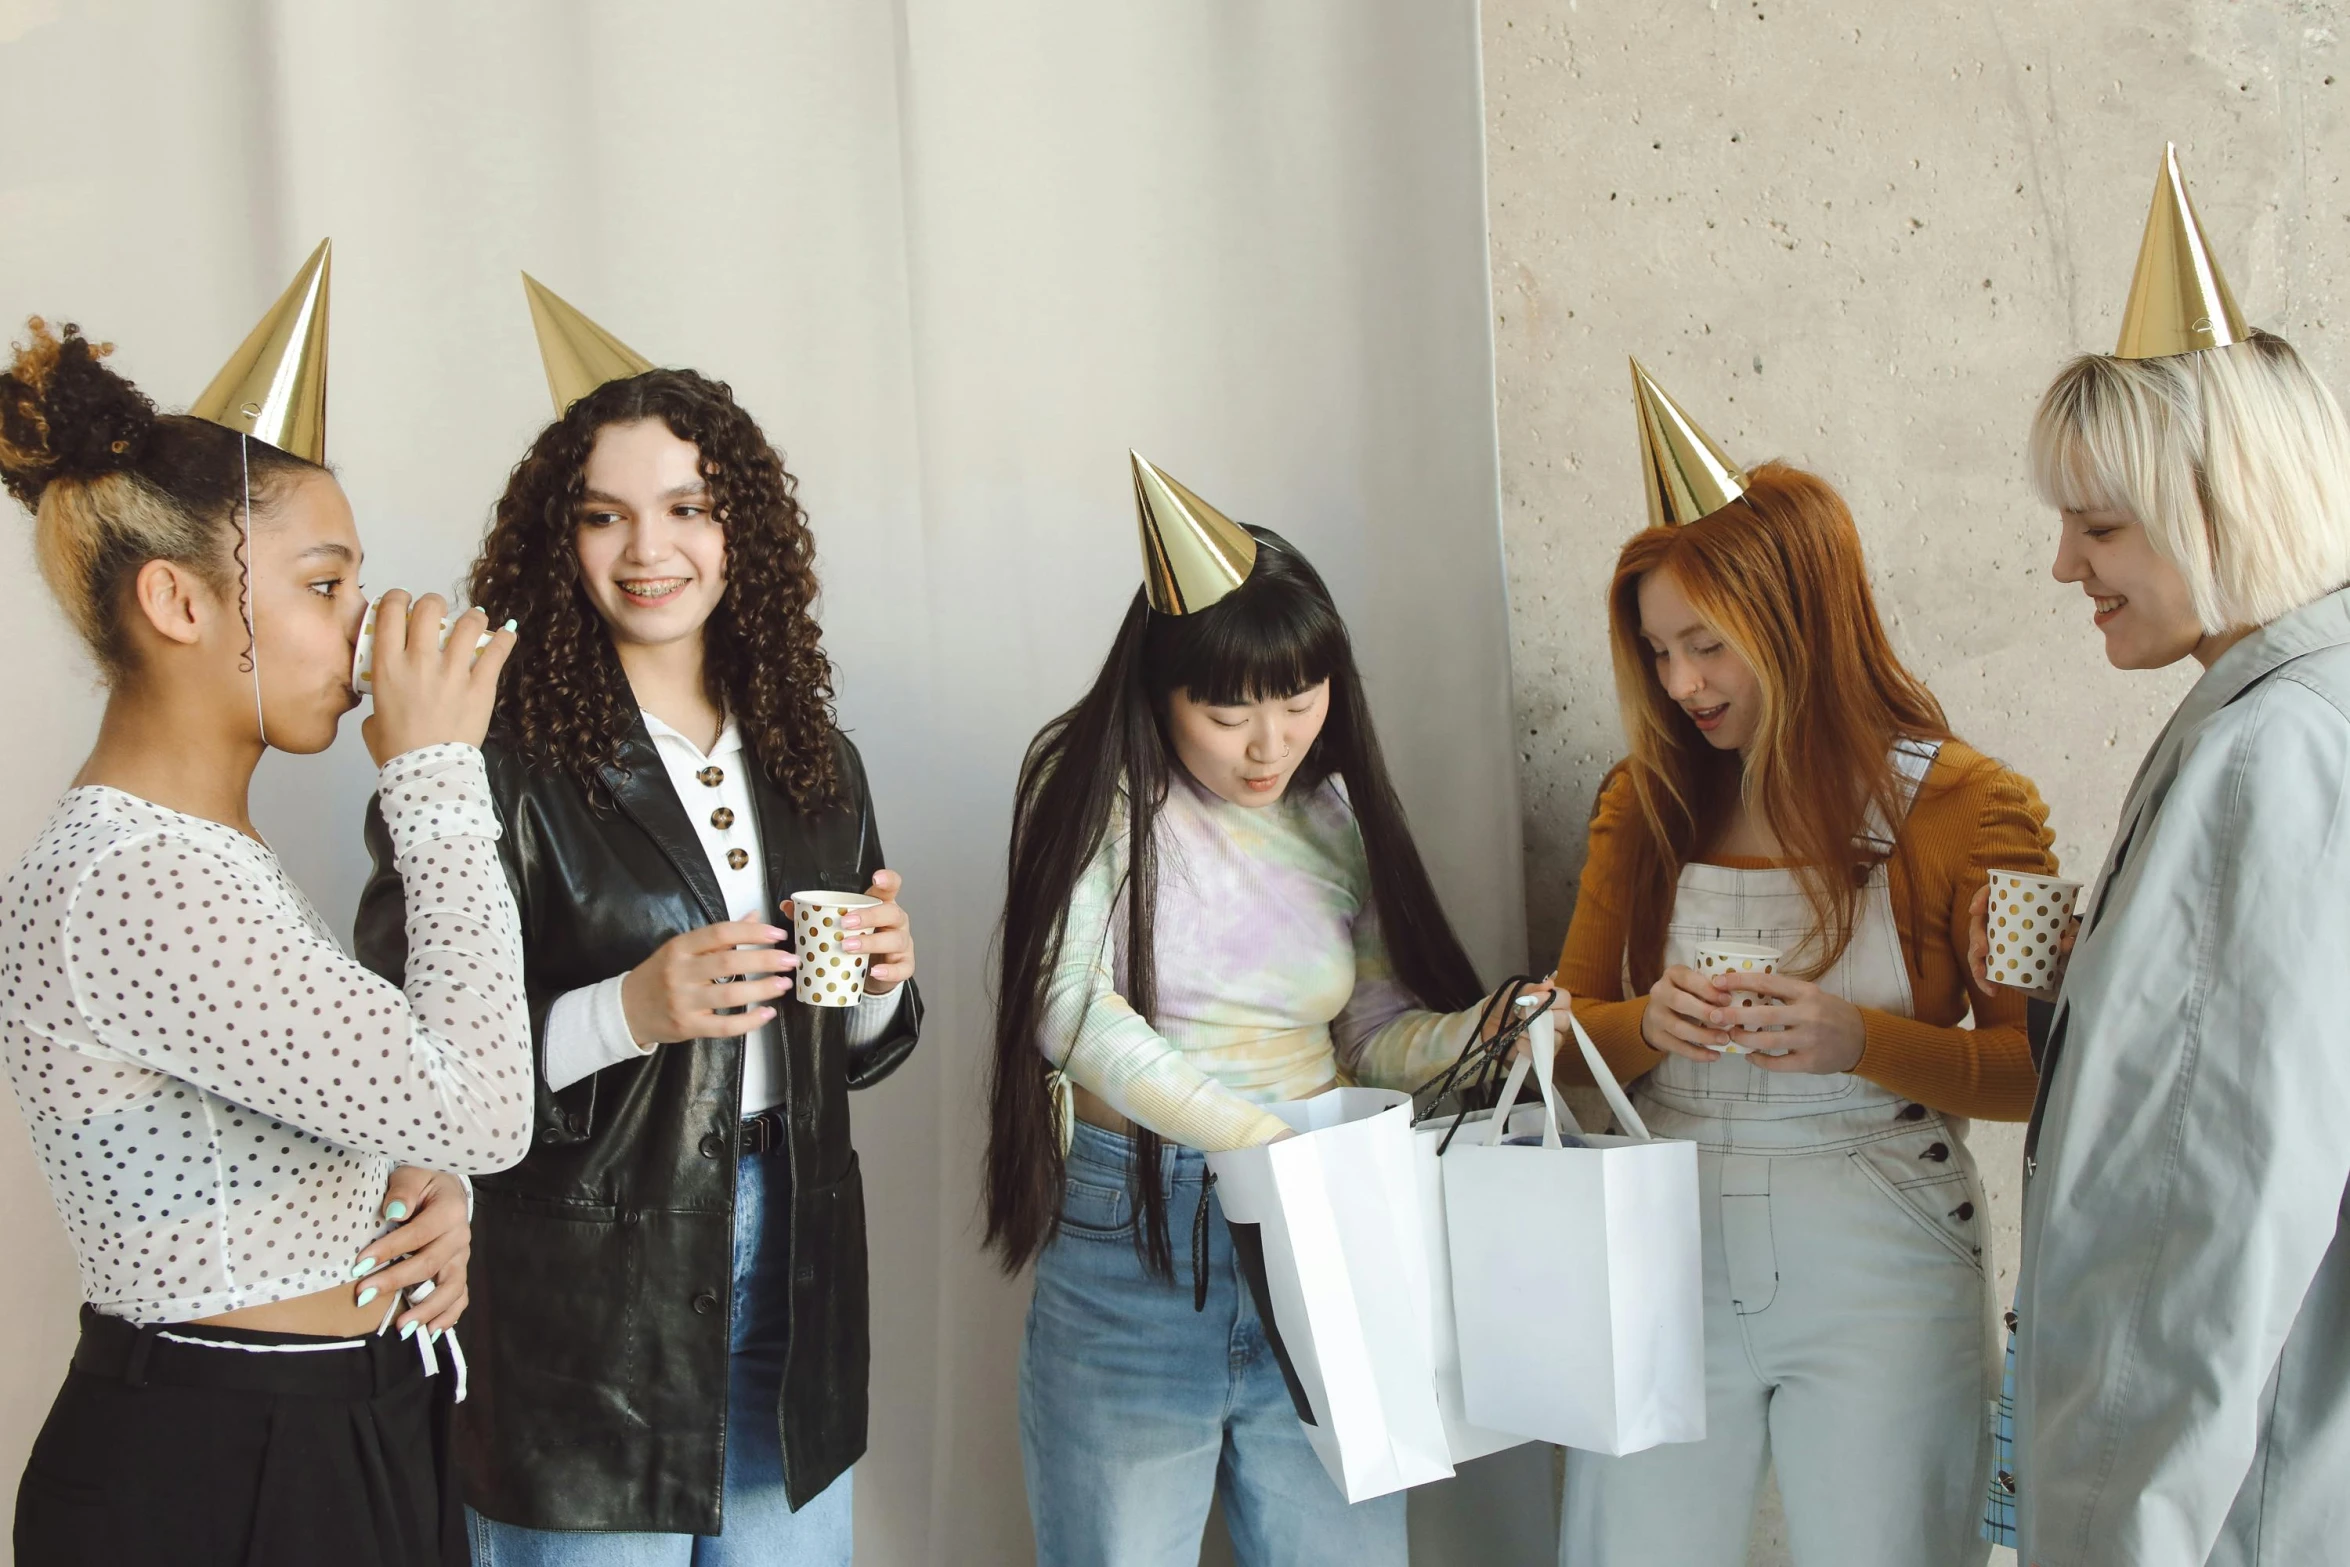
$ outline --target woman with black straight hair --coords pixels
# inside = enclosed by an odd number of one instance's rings
[[[1414,1089],[1456,1058],[1476,1028],[1482,986],[1435,895],[1386,772],[1344,622],[1311,564],[1275,532],[1237,525],[1137,456],[1133,462],[1147,573],[1091,690],[1036,738],[1019,779],[1002,931],[987,1191],[988,1239],[1008,1269],[1038,1266],[1022,1369],[1022,1442],[1040,1563],[1194,1562],[1211,1498],[1220,1492],[1242,1562],[1403,1563],[1407,1551],[1400,1495],[1349,1506],[1308,1446],[1254,1306],[1238,1283],[1202,1155],[1291,1135],[1266,1107],[1351,1081]],[[1177,1277],[1176,1225],[1189,1234],[1187,1277]]]

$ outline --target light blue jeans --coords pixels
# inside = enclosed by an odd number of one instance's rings
[[[1194,1313],[1189,1241],[1206,1171],[1202,1155],[1170,1149],[1164,1166],[1178,1277],[1173,1283],[1149,1277],[1135,1248],[1135,1217],[1126,1193],[1129,1143],[1122,1137],[1080,1122],[1070,1156],[1061,1232],[1039,1259],[1022,1360],[1020,1430],[1039,1567],[1195,1567],[1212,1498],[1220,1493],[1238,1561],[1246,1567],[1403,1567],[1407,1560],[1405,1502],[1400,1493],[1350,1506],[1309,1445],[1261,1322],[1235,1271],[1231,1239],[1215,1199],[1209,1197],[1206,1310]]]
[[[733,1315],[721,1535],[541,1531],[489,1520],[468,1509],[467,1522],[474,1567],[820,1567],[850,1567],[852,1550],[852,1474],[846,1473],[795,1514],[786,1501],[777,1418],[788,1320],[788,1170],[779,1154],[742,1159],[736,1192]]]

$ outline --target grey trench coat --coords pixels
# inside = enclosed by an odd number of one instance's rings
[[[2342,1227],[2350,1169],[2350,590],[2283,616],[2226,652],[2191,690],[2148,755],[2133,789],[2050,1027],[2028,1164],[2019,1298],[2016,1470],[2023,1560],[2050,1567],[2350,1562],[2350,1242]]]

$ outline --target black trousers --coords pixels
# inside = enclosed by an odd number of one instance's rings
[[[17,1567],[464,1567],[468,1560],[448,1441],[452,1374],[426,1376],[416,1343],[385,1334],[359,1348],[271,1354],[177,1343],[83,1307],[81,1343],[22,1476],[13,1531]],[[163,1331],[225,1344],[316,1344],[299,1336],[218,1328],[171,1327]]]

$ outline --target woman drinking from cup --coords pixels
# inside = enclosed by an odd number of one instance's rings
[[[1582,1567],[1741,1563],[1764,1467],[1774,1462],[1799,1567],[1936,1567],[1982,1559],[1976,1528],[1991,1388],[1981,1193],[1964,1140],[1966,1117],[2022,1118],[2034,1092],[2019,992],[1969,992],[1966,911],[1989,870],[2053,871],[2044,810],[2030,782],[1952,738],[1938,702],[1896,657],[1876,612],[1851,514],[1825,481],[1780,463],[1741,473],[1635,363],[1652,524],[1622,549],[1608,613],[1629,754],[1601,786],[1578,903],[1555,978],[1654,1132],[1699,1143],[1707,1346],[1707,1438],[1618,1458],[1570,1452],[1560,1560]]]
[[[536,1139],[528,1160],[479,1190],[474,1395],[460,1434],[476,1561],[486,1567],[764,1564],[845,1567],[851,1558],[851,1466],[865,1450],[868,1344],[864,1206],[846,1096],[890,1073],[914,1047],[921,1016],[910,933],[882,854],[861,762],[829,710],[831,674],[813,617],[812,535],[782,460],[725,386],[689,371],[653,370],[532,283],[557,416],[516,466],[473,574],[472,595],[516,616],[521,648],[487,748],[507,872],[519,894],[536,1061]],[[408,885],[374,834],[378,869],[360,910],[361,950],[388,973],[403,966],[400,909]],[[779,918],[788,910],[805,922],[795,954]]]
[[[481,616],[462,616],[463,647],[438,649],[439,599],[387,596],[374,711],[363,727],[383,791],[387,849],[428,891],[405,914],[421,958],[398,990],[347,956],[259,835],[248,812],[250,781],[265,751],[324,752],[356,700],[346,680],[361,609],[359,540],[348,499],[323,464],[325,247],[247,345],[286,344],[285,359],[241,354],[188,415],[162,415],[72,326],[57,335],[37,319],[0,380],[0,480],[34,515],[41,573],[96,659],[109,690],[96,745],[8,883],[0,965],[0,1049],[81,1268],[81,1342],[18,1486],[14,1560],[26,1567],[78,1564],[436,1567],[462,1548],[461,1517],[440,1461],[463,1366],[448,1330],[466,1307],[466,1192],[453,1171],[496,1171],[528,1150],[530,1066],[519,935],[479,749],[510,635],[471,655]]]
[[[1349,1505],[1308,1445],[1262,1323],[1241,1283],[1201,1152],[1255,1146],[1289,1134],[1267,1104],[1312,1096],[1345,1080],[1411,1089],[1440,1072],[1476,1032],[1479,981],[1436,899],[1383,764],[1344,622],[1311,565],[1277,534],[1236,524],[1138,456],[1133,458],[1147,575],[1089,692],[1033,743],[1018,784],[1002,940],[986,1193],[989,1239],[1008,1268],[1037,1264],[1021,1377],[1021,1438],[1039,1561],[1049,1567],[1195,1562],[1211,1502],[1220,1494],[1241,1561],[1401,1567],[1407,1552],[1401,1494]]]
[[[2020,1552],[2044,1567],[2339,1561],[2350,1522],[2350,1230],[2350,1067],[2337,980],[2350,945],[2350,470],[2350,429],[2333,395],[2283,340],[2247,327],[2203,239],[2173,155],[2166,155],[2117,352],[2071,362],[2042,399],[2029,446],[2035,484],[2062,517],[2053,575],[2082,588],[2115,667],[2158,670],[2192,658],[2203,670],[2142,762],[2044,1035],[2041,1098],[2028,1136],[2015,1407]]]

